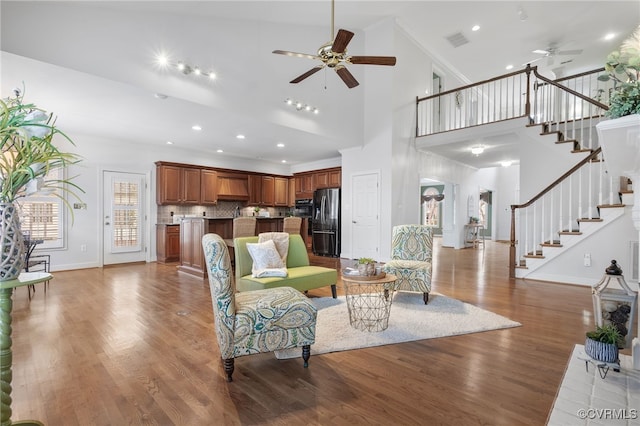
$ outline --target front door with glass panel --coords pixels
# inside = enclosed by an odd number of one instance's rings
[[[109,172],[104,171],[103,231],[104,237],[104,255],[103,264],[107,265],[111,264],[137,262],[146,260],[146,254],[143,233],[143,223],[146,216],[143,210],[145,187],[145,175],[130,173]]]

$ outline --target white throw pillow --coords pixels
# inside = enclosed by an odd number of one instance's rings
[[[276,248],[275,244],[272,240],[268,240],[260,243],[247,243],[247,249],[253,261],[252,270],[252,277],[269,276],[274,276],[275,271],[267,271],[269,270],[285,268],[286,266],[283,262]],[[285,270],[284,275],[286,277],[286,269]]]

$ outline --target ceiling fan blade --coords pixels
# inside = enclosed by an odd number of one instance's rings
[[[562,55],[577,55],[581,54],[583,50],[581,49],[574,49],[576,50],[572,50],[558,51],[557,54]]]
[[[351,88],[358,86],[359,84],[357,80],[354,77],[349,71],[348,69],[341,65],[334,68],[336,72],[347,86]]]
[[[312,59],[317,59],[321,60],[320,56],[308,54],[295,52],[279,50],[275,50],[271,53],[278,54],[294,57],[298,57]]]
[[[320,65],[318,66],[313,68],[299,76],[294,79],[289,82],[294,84],[298,83],[305,79],[324,68],[324,65]]]
[[[344,29],[340,29],[337,34],[334,40],[332,45],[331,50],[336,53],[342,53],[345,51],[348,44],[351,40],[354,35],[354,33]]]
[[[362,64],[377,65],[394,66],[396,63],[396,58],[389,56],[352,56],[347,58],[347,61],[352,64]]]

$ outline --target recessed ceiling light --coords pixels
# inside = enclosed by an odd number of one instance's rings
[[[475,25],[472,27],[472,31],[474,31],[474,32],[479,30],[480,28],[480,26],[479,25]]]
[[[512,161],[502,161],[501,163],[502,167],[508,167],[512,165]]]
[[[478,145],[471,148],[471,153],[476,156],[478,156],[484,152],[485,148],[483,145]]]
[[[284,160],[281,160],[282,163],[286,163],[288,161]]]
[[[163,54],[159,54],[161,55],[158,55],[157,60],[158,64],[162,66],[167,66],[169,61],[167,56]]]
[[[616,36],[616,34],[614,33],[609,33],[605,35],[604,40],[611,40],[615,38]]]
[[[510,70],[513,69],[514,66],[510,64],[506,66],[506,70]]]
[[[199,68],[197,67],[195,67],[194,70],[194,74],[199,75],[201,74],[201,72]]]
[[[209,72],[209,74],[208,74],[210,79],[213,80],[216,78],[216,74],[213,72]]]
[[[174,143],[171,141],[166,141],[167,146],[168,145],[172,145]]]
[[[241,134],[239,134],[235,137],[238,139],[245,139],[245,135]]]
[[[155,98],[163,100],[168,98],[168,96],[164,94],[160,93],[155,93],[154,96]]]
[[[278,143],[277,146],[279,148],[284,148],[285,146],[285,144],[283,143]]]
[[[223,150],[221,149],[219,149],[215,152],[219,153],[223,153]]]
[[[198,131],[202,130],[202,127],[198,125],[193,125],[192,128],[193,130]]]

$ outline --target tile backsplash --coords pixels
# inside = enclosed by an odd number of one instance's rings
[[[241,216],[254,216],[254,207],[246,205],[246,202],[223,201],[219,201],[217,205],[211,206],[196,206],[174,205],[166,205],[158,206],[157,219],[157,224],[173,223],[173,216],[195,216],[218,217],[233,217],[236,207],[240,207]],[[294,209],[286,207],[263,207],[261,211],[268,211],[271,217],[284,217],[289,212]]]

